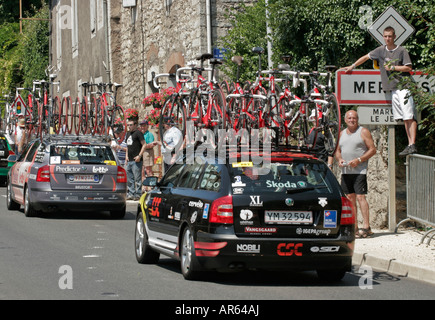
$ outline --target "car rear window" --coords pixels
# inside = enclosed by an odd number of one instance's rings
[[[329,170],[325,164],[318,162],[294,161],[290,163],[271,163],[264,166],[255,166],[252,162],[236,163],[231,164],[230,176],[233,190],[236,189],[240,192],[250,191],[255,192],[280,192],[295,193],[302,192],[325,193],[332,193],[332,186],[328,172]]]
[[[66,144],[64,145],[54,145],[50,146],[50,164],[112,164],[116,164],[116,160],[114,154],[109,146],[99,145],[82,145]]]

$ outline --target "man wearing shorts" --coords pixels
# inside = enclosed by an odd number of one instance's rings
[[[370,59],[378,62],[381,74],[382,87],[384,91],[391,91],[392,97],[392,109],[395,120],[403,120],[408,139],[408,146],[398,155],[403,156],[417,152],[415,143],[417,132],[416,112],[414,102],[412,97],[407,89],[398,90],[398,84],[401,77],[409,77],[412,70],[412,63],[408,51],[404,48],[395,44],[396,37],[394,28],[388,27],[383,30],[383,37],[386,44],[377,48],[366,55],[358,59],[353,65],[342,68],[348,72]]]
[[[342,168],[342,179],[341,183],[343,190],[357,211],[357,201],[360,208],[363,221],[363,228],[358,229],[358,220],[356,223],[356,237],[366,237],[373,234],[370,227],[369,214],[369,206],[366,199],[367,189],[367,175],[368,161],[376,152],[376,150],[372,136],[369,130],[360,126],[358,122],[358,115],[356,111],[350,109],[345,116],[345,121],[347,128],[340,133],[339,145],[336,152],[336,158],[340,168]]]

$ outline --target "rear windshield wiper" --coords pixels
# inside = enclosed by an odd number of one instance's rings
[[[306,191],[310,191],[318,189],[322,189],[329,188],[326,186],[319,186],[317,187],[310,187],[294,189],[287,189],[286,192],[288,194],[297,193]]]

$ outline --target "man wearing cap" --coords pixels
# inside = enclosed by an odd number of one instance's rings
[[[163,141],[157,141],[157,144],[161,145],[161,147],[164,163],[165,173],[173,163],[175,163],[177,152],[180,148],[183,142],[182,132],[174,125],[172,117],[165,117],[163,123],[165,131],[163,137]]]
[[[149,130],[149,123],[147,120],[143,120],[140,124],[140,129],[144,135],[145,142],[146,144],[145,149],[143,155],[143,164],[142,177],[148,176],[152,176],[152,167],[154,164],[154,146],[156,145],[154,142],[154,136]]]

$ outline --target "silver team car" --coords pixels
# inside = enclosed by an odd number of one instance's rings
[[[112,218],[120,219],[125,216],[126,208],[126,190],[127,180],[126,171],[118,165],[118,161],[111,148],[109,143],[92,137],[52,137],[42,141],[36,140],[30,143],[19,158],[11,156],[8,161],[17,161],[10,170],[7,179],[7,209],[12,210],[18,210],[23,204],[25,216],[36,216],[40,212],[49,212],[61,210],[88,211],[109,211]]]

